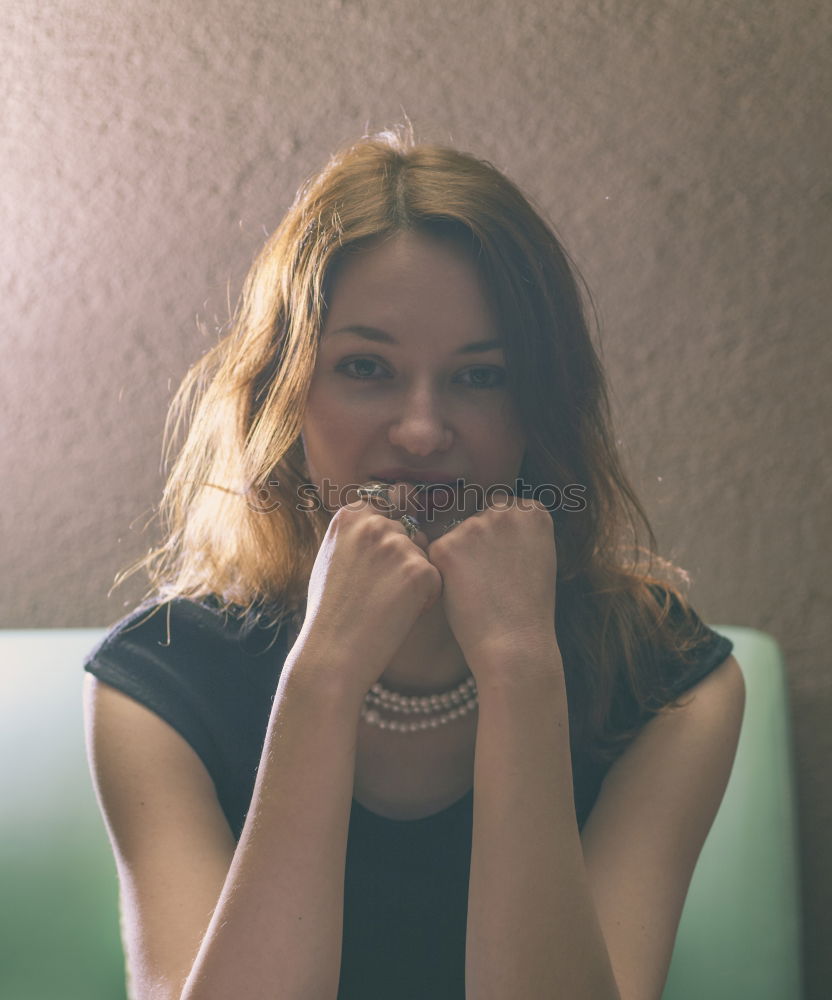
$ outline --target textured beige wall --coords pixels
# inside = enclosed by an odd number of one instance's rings
[[[213,341],[252,255],[288,205],[298,184],[341,142],[409,115],[423,138],[450,142],[491,160],[524,187],[552,219],[593,288],[603,323],[603,346],[625,453],[664,552],[692,571],[694,603],[710,622],[751,625],[773,633],[787,654],[798,760],[809,994],[819,1000],[832,977],[829,954],[832,804],[830,793],[830,490],[830,244],[829,123],[831,6],[810,0],[711,3],[703,0],[419,0],[200,0],[112,2],[5,0],[0,15],[4,156],[2,182],[3,403],[2,626],[102,626],[120,617],[139,593],[138,580],[107,597],[114,574],[150,545],[140,532],[161,490],[160,443],[166,406],[184,371]]]

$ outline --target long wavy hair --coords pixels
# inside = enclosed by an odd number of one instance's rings
[[[151,581],[148,593],[158,599],[214,597],[225,610],[242,607],[248,619],[302,622],[309,576],[332,514],[298,509],[298,490],[308,483],[300,434],[332,279],[343,257],[402,231],[418,231],[464,248],[480,275],[505,341],[509,388],[528,441],[520,475],[526,484],[582,484],[585,509],[553,510],[558,557],[556,630],[566,672],[571,733],[598,760],[613,760],[648,716],[672,704],[664,664],[686,659],[704,638],[702,624],[686,600],[687,573],[657,555],[655,535],[622,467],[615,444],[605,377],[586,317],[592,299],[552,228],[519,188],[489,162],[448,147],[417,142],[410,124],[360,138],[332,156],[326,166],[302,185],[286,215],[254,260],[225,336],[189,370],[172,401],[164,431],[164,460],[169,468],[176,440],[182,439],[157,510],[163,541],[117,577],[114,586],[144,566]],[[622,693],[636,715],[616,714]]]

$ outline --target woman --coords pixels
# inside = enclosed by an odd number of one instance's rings
[[[659,998],[690,876],[728,780],[742,719],[745,688],[729,642],[704,626],[672,579],[675,568],[654,557],[655,538],[615,454],[603,376],[568,259],[553,233],[515,186],[489,164],[450,149],[420,144],[401,130],[364,138],[338,154],[306,184],[251,269],[231,331],[188,375],[173,404],[174,426],[192,420],[164,494],[165,543],[142,560],[152,576],[148,599],[114,627],[87,659],[86,715],[91,768],[117,862],[131,996],[139,998],[544,998]]]

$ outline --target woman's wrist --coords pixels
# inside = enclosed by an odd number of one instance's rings
[[[369,684],[364,689],[357,666],[337,649],[341,644],[317,642],[313,637],[304,637],[302,632],[286,659],[283,670],[292,689],[307,697],[333,702],[355,711],[357,717]]]
[[[483,639],[474,649],[465,652],[467,662],[477,681],[478,689],[487,685],[520,684],[553,678],[559,679],[563,677],[563,662],[559,646],[553,629],[536,629],[531,631]]]

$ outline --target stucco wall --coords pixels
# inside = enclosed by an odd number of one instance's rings
[[[409,115],[422,138],[449,142],[491,160],[516,180],[552,219],[594,291],[603,326],[602,341],[624,453],[665,553],[692,571],[692,601],[708,621],[764,628],[779,640],[787,656],[798,757],[809,996],[820,1000],[832,976],[828,903],[832,870],[830,615],[830,374],[830,104],[830,6],[809,0],[776,3],[639,0],[419,0],[223,0],[104,2],[7,0],[0,11],[5,154],[2,170],[3,462],[1,626],[104,626],[122,615],[141,590],[137,579],[108,598],[113,576],[151,544],[141,530],[161,492],[160,443],[167,403],[186,369],[213,341],[254,252],[285,211],[298,185],[341,142]]]

